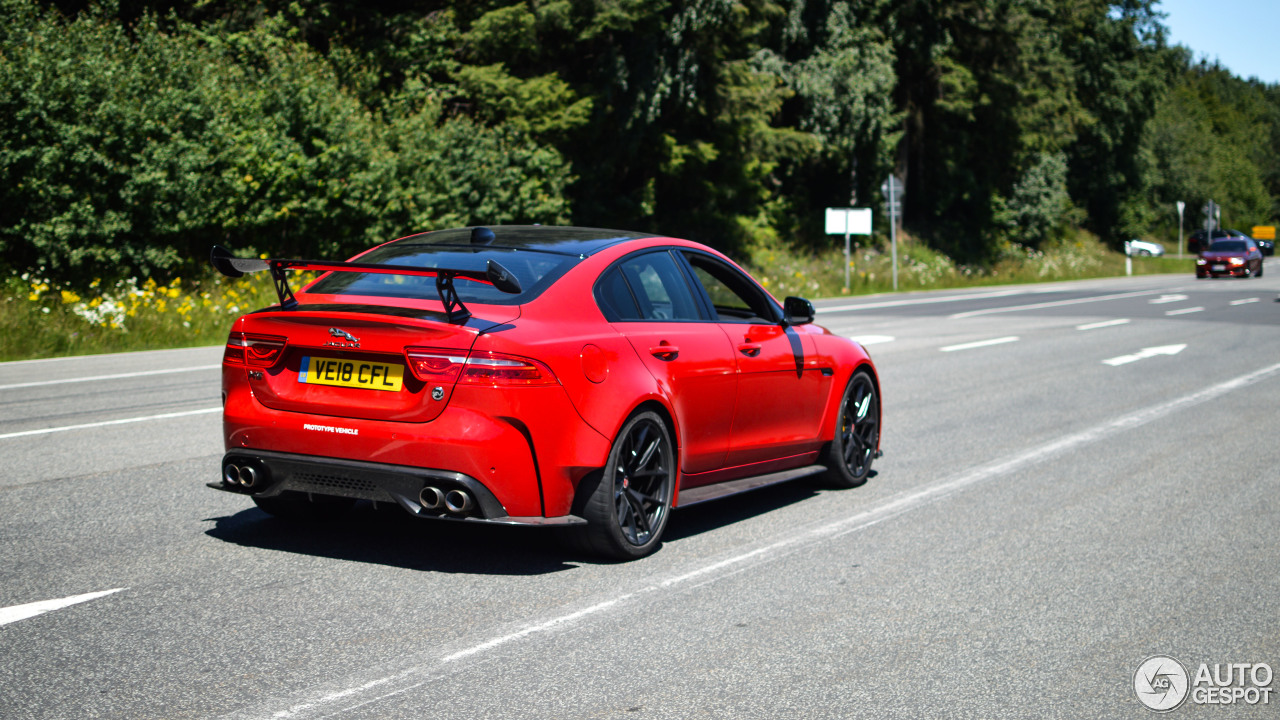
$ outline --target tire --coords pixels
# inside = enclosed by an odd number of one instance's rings
[[[276,496],[251,498],[261,510],[275,517],[295,521],[319,521],[333,519],[347,512],[355,503],[355,499],[323,495],[312,495],[296,492],[285,492]]]
[[[875,384],[867,370],[859,370],[853,374],[845,390],[837,412],[835,434],[832,442],[826,445],[820,462],[828,468],[823,477],[826,483],[836,487],[849,488],[860,486],[868,480],[879,443],[880,405]]]
[[[1259,278],[1263,277],[1263,263],[1260,261],[1255,277]]]
[[[668,521],[676,482],[676,455],[669,431],[663,419],[656,412],[644,411],[634,415],[625,422],[613,444],[604,469],[585,478],[578,489],[575,511],[588,522],[584,527],[571,528],[566,537],[570,545],[591,554],[617,560],[631,560],[646,556],[657,549]]]

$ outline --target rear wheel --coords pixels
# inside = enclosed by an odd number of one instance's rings
[[[822,462],[827,468],[824,478],[827,482],[838,487],[855,487],[863,484],[868,479],[879,442],[880,406],[875,384],[867,370],[858,370],[850,379],[839,406],[834,439],[825,447]]]
[[[591,553],[615,559],[628,560],[643,557],[658,548],[669,516],[676,481],[676,456],[670,434],[661,417],[654,412],[646,411],[634,415],[625,423],[613,445],[603,470],[584,479],[578,492],[579,512],[589,522],[585,527],[573,528],[569,537],[572,544]]]
[[[349,498],[293,492],[284,492],[277,496],[263,497],[253,497],[252,499],[259,508],[270,515],[284,519],[303,521],[313,521],[331,519],[345,513],[355,504],[355,500]]]

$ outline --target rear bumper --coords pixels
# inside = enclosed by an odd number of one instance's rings
[[[369,467],[395,467],[428,473],[454,474],[473,479],[498,500],[504,516],[553,518],[568,516],[580,478],[604,465],[611,443],[582,420],[559,385],[501,390],[466,385],[456,388],[448,407],[433,421],[413,423],[346,418],[271,409],[258,402],[247,383],[225,375],[223,425],[227,453],[273,453],[322,462],[367,463]]]
[[[254,497],[273,497],[288,492],[329,495],[397,504],[411,514],[420,517],[515,525],[557,526],[583,524],[586,520],[570,515],[553,517],[509,515],[492,491],[475,478],[458,472],[257,450],[244,449],[227,452],[222,459],[223,481],[207,484],[211,488]],[[433,509],[424,506],[421,499],[424,488],[435,488],[444,493],[454,490],[465,492],[474,500],[474,506],[464,512],[454,512],[442,507]],[[244,475],[245,468],[252,468],[254,480],[250,488],[230,478]],[[228,471],[229,466],[237,469],[234,473]]]

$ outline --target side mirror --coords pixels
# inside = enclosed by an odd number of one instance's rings
[[[814,307],[810,301],[802,297],[790,296],[785,298],[783,306],[784,312],[783,325],[788,326],[802,325],[813,322],[816,313]]]

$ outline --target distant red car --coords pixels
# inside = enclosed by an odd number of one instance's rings
[[[269,269],[281,304],[240,317],[230,333],[223,361],[225,455],[217,488],[250,496],[266,512],[281,516],[330,515],[362,499],[396,504],[418,517],[562,527],[576,546],[622,560],[643,556],[659,545],[671,509],[803,476],[820,474],[837,487],[863,484],[879,451],[881,411],[877,371],[863,346],[813,325],[813,304],[793,296],[780,304],[736,264],[710,248],[686,240],[586,228],[502,226],[445,230],[410,236],[371,249],[348,262],[238,259],[215,247],[212,262],[226,275]],[[287,284],[287,269],[327,271],[295,295]]]
[[[1196,278],[1216,277],[1226,275],[1245,277],[1255,276],[1260,278],[1263,274],[1263,255],[1255,241],[1247,237],[1232,237],[1216,240],[1205,250],[1200,253],[1196,263]]]

